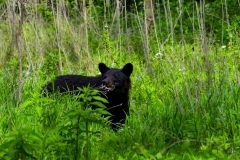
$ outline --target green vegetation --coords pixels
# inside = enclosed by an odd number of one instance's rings
[[[165,159],[238,159],[240,155],[240,55],[239,25],[240,19],[238,14],[239,1],[207,1],[203,4],[199,2],[170,2],[166,0],[156,1],[154,13],[154,24],[148,25],[146,30],[147,20],[143,2],[132,3],[133,8],[127,10],[123,7],[118,11],[118,4],[111,4],[104,1],[81,1],[77,0],[55,1],[49,5],[49,1],[31,1],[23,0],[23,4],[8,0],[0,2],[0,125],[0,159],[115,159],[120,160],[127,159],[131,160],[144,159],[158,160]],[[98,96],[98,92],[85,88],[81,97],[84,101],[76,101],[79,97],[67,95],[63,96],[56,95],[50,98],[42,97],[40,93],[41,87],[57,75],[68,74],[98,75],[97,64],[102,61],[110,66],[118,68],[130,61],[134,66],[130,99],[130,115],[125,126],[117,132],[113,132],[107,124],[107,119],[100,116],[104,112],[102,102],[106,101]],[[91,105],[100,106],[98,110],[92,110]]]

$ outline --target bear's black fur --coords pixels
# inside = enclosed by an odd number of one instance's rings
[[[57,90],[61,93],[64,93],[70,91],[77,91],[79,87],[81,88],[85,87],[89,85],[93,88],[97,89],[101,91],[104,91],[104,95],[101,95],[105,98],[107,97],[109,103],[105,104],[108,110],[112,115],[111,120],[111,126],[115,131],[118,127],[118,123],[123,124],[125,123],[126,115],[129,115],[129,90],[131,86],[130,76],[133,70],[133,65],[130,63],[126,64],[122,69],[111,68],[107,67],[104,63],[99,63],[98,67],[102,75],[94,77],[92,76],[70,75],[64,75],[56,77],[54,81],[46,84],[42,89],[42,91],[45,96],[49,93],[52,93]]]

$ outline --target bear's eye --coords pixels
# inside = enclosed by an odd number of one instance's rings
[[[118,77],[116,75],[112,75],[113,82],[115,83],[119,81]]]
[[[103,79],[106,79],[107,78],[106,74],[104,77],[103,75]]]

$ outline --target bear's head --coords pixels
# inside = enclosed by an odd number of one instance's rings
[[[119,92],[124,92],[125,90],[129,90],[131,85],[130,86],[131,81],[130,80],[130,76],[133,70],[133,66],[131,63],[127,63],[122,69],[111,68],[107,67],[104,63],[99,63],[99,69],[102,75],[101,88],[102,89],[108,92],[114,91]]]

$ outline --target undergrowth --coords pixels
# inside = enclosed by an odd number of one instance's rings
[[[69,16],[62,10],[56,10],[56,14],[46,7],[44,2],[38,5],[35,1],[26,5],[28,16],[23,22],[19,21],[21,14],[12,11],[12,1],[0,2],[2,9],[0,20],[0,88],[0,159],[105,159],[130,160],[149,159],[153,160],[168,159],[236,159],[240,158],[240,117],[239,113],[240,101],[240,65],[238,20],[237,16],[229,23],[225,23],[225,9],[220,18],[215,16],[216,21],[209,21],[212,17],[205,17],[208,24],[212,22],[209,29],[216,23],[219,28],[207,32],[204,26],[203,8],[198,3],[194,3],[195,8],[191,12],[191,7],[167,1],[156,6],[162,10],[156,10],[156,24],[146,33],[143,28],[144,14],[137,11],[133,13],[119,12],[110,6],[105,6],[104,11],[99,6],[89,3],[84,13],[75,12]],[[63,74],[78,74],[90,76],[98,75],[97,66],[101,61],[111,67],[118,68],[131,61],[134,68],[131,76],[132,86],[130,93],[130,114],[125,125],[117,132],[112,131],[108,124],[108,117],[102,118],[101,114],[107,114],[102,103],[106,101],[98,96],[98,92],[89,88],[84,88],[81,95],[76,96],[68,95],[54,95],[48,98],[44,97],[40,94],[41,87],[56,76]],[[205,10],[212,11],[212,5],[207,5]],[[100,107],[96,110],[91,110],[92,105]],[[227,9],[227,4],[217,6]],[[63,1],[58,1],[61,9]]]

